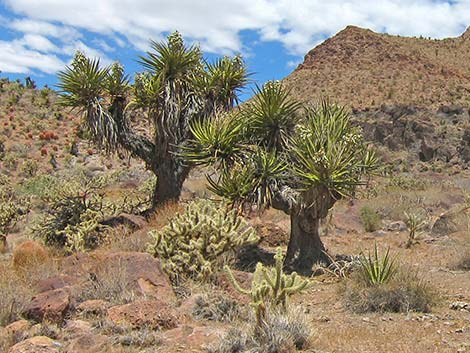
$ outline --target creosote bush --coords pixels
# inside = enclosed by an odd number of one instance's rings
[[[379,215],[376,211],[371,208],[367,206],[363,206],[360,210],[360,216],[362,224],[364,227],[365,231],[369,232],[373,232],[381,228],[381,219]]]
[[[162,259],[164,269],[175,284],[181,279],[187,277],[200,281],[210,280],[213,276],[223,265],[224,256],[234,252],[246,245],[255,243],[259,240],[253,228],[239,216],[236,211],[207,200],[198,200],[188,204],[184,213],[176,214],[163,229],[149,232],[154,240],[149,246],[148,251],[154,256]]]

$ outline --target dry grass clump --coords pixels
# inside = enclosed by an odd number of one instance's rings
[[[470,271],[470,244],[466,246],[464,245],[461,250],[457,256],[457,260],[455,262],[452,267],[452,269],[466,271]]]
[[[230,322],[241,319],[247,315],[240,306],[238,302],[227,296],[222,294],[205,294],[197,297],[191,314],[197,320],[203,320],[223,322]]]
[[[242,326],[230,329],[219,341],[208,348],[209,353],[257,352],[264,353],[290,353],[309,348],[311,336],[311,329],[305,315],[299,307],[291,309],[287,313],[279,312],[270,312],[261,326]]]
[[[142,348],[161,346],[162,341],[160,336],[160,332],[148,327],[143,327],[136,330],[130,326],[117,324],[107,319],[97,319],[92,325],[95,330],[99,333],[110,337],[110,342],[112,342],[114,348],[117,345],[130,348],[138,348],[140,353]],[[116,352],[113,349],[112,352]],[[115,348],[119,350],[119,348]]]
[[[13,272],[7,270],[2,272],[0,279],[0,326],[4,326],[21,318],[21,315],[30,301],[34,292],[30,285],[22,278]]]
[[[20,244],[14,248],[13,253],[13,258],[12,263],[15,270],[27,270],[50,261],[49,255],[46,249],[42,245],[37,242],[29,240]]]
[[[436,294],[432,287],[416,273],[410,273],[400,268],[388,281],[372,285],[364,280],[364,277],[357,273],[352,276],[346,283],[343,289],[344,293],[345,306],[352,311],[356,313],[375,312],[407,312],[411,311],[422,312],[430,312],[432,307],[436,301]]]
[[[88,280],[78,295],[77,301],[82,302],[88,300],[101,299],[116,304],[123,304],[131,302],[134,300],[134,293],[131,289],[131,283],[124,264],[123,265],[120,261],[116,267],[115,264],[104,264],[99,270],[91,274]]]

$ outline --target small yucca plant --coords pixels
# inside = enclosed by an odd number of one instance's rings
[[[388,247],[385,254],[381,259],[379,256],[377,244],[375,244],[373,255],[369,252],[367,256],[362,253],[359,259],[360,267],[361,274],[368,286],[378,285],[387,283],[393,276],[396,272],[397,269],[396,266],[395,258],[390,256],[390,250]]]
[[[426,226],[427,222],[424,216],[420,214],[416,213],[409,213],[405,212],[406,222],[406,224],[409,230],[408,239],[407,243],[406,244],[406,248],[410,248],[416,241],[417,236],[418,236],[424,227]]]

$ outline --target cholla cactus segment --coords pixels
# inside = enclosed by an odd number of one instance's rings
[[[149,232],[155,241],[149,246],[149,252],[163,260],[163,268],[175,282],[182,277],[189,277],[206,282],[213,276],[221,262],[221,257],[226,253],[235,251],[244,245],[256,243],[259,239],[253,228],[246,223],[236,212],[213,202],[206,200],[199,200],[188,204],[184,213],[175,215],[163,229]]]
[[[283,272],[283,257],[281,248],[277,248],[275,258],[275,265],[273,268],[265,267],[262,263],[258,263],[253,278],[251,290],[243,289],[236,280],[228,266],[225,267],[231,281],[237,291],[251,298],[251,304],[254,308],[257,320],[261,324],[265,317],[266,309],[269,306],[276,308],[280,307],[283,310],[287,310],[288,298],[292,295],[302,292],[308,285],[308,281],[300,278],[295,272],[288,275]]]

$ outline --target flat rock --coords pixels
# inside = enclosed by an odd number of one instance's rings
[[[31,323],[29,321],[25,320],[19,320],[10,324],[4,328],[4,332],[5,334],[14,336],[19,335],[26,331],[31,327]]]
[[[117,268],[121,267],[126,273],[128,279],[135,290],[142,295],[158,299],[164,298],[165,301],[170,302],[176,301],[176,297],[170,282],[167,276],[163,271],[159,260],[147,253],[131,252],[120,252],[110,254],[104,257],[103,263],[113,268]],[[97,271],[99,270],[99,266],[103,264],[98,264]]]
[[[67,320],[64,327],[63,326],[63,331],[67,334],[67,338],[73,338],[87,334],[91,333],[92,329],[92,327],[90,323],[86,321],[82,320]]]
[[[396,221],[388,224],[386,230],[389,231],[399,231],[397,232],[405,231],[408,229],[406,225],[403,221]]]
[[[55,276],[39,281],[36,285],[39,294],[48,291],[62,288],[68,286],[72,286],[79,283],[81,280],[77,277],[64,274],[59,275]]]
[[[204,347],[214,342],[225,333],[222,329],[206,326],[202,326],[182,325],[167,331],[161,335],[162,343],[167,346],[175,347],[179,349],[190,349],[190,351],[198,351],[204,349]]]
[[[134,328],[140,328],[144,327],[154,329],[168,329],[176,327],[178,323],[178,315],[176,310],[168,304],[160,300],[143,300],[127,304],[115,306],[108,309],[108,318],[114,323],[128,325]]]
[[[84,316],[91,315],[101,316],[106,314],[108,307],[109,309],[110,303],[108,302],[103,300],[97,299],[99,300],[88,300],[81,303],[76,307],[77,312],[78,312]]]
[[[89,333],[80,336],[71,340],[67,345],[63,351],[65,353],[92,353],[111,352],[106,349],[109,344],[108,338],[103,335],[98,335]]]
[[[59,353],[59,349],[61,344],[45,336],[36,336],[23,341],[18,343],[11,347],[8,353]]]
[[[25,311],[25,316],[30,319],[39,322],[46,320],[54,322],[61,322],[71,305],[70,291],[68,287],[63,288],[47,291],[39,294],[32,298]]]

